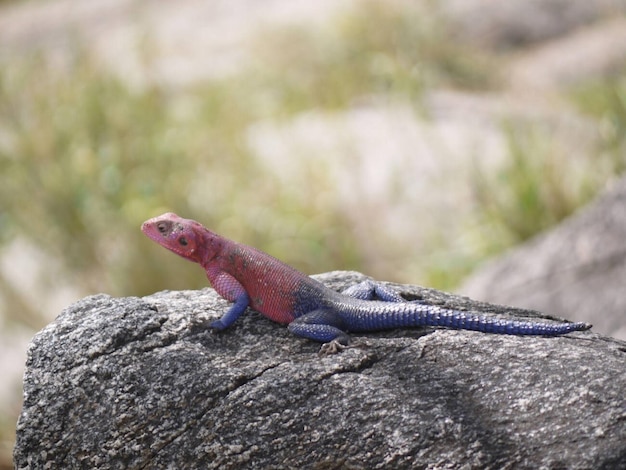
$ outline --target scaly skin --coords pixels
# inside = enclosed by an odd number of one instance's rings
[[[202,265],[214,289],[224,298],[234,303],[222,317],[210,325],[220,331],[228,327],[249,307],[278,323],[289,324],[289,330],[297,335],[322,342],[333,342],[335,348],[350,342],[346,332],[373,331],[403,327],[440,326],[491,333],[521,335],[558,335],[591,328],[587,323],[554,323],[508,320],[492,316],[478,315],[405,300],[389,288],[369,282],[355,286],[342,293],[338,293],[262,251],[221,237],[195,221],[182,218],[170,212],[144,222],[141,229],[149,238],[182,257]]]

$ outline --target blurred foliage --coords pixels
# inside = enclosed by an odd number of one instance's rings
[[[247,127],[256,120],[286,116],[306,108],[339,108],[367,95],[416,98],[425,85],[437,80],[475,86],[489,75],[467,60],[474,55],[456,43],[441,40],[445,32],[434,19],[420,19],[416,13],[373,1],[357,11],[342,16],[321,35],[310,31],[282,30],[260,34],[258,61],[240,74],[225,80],[214,80],[174,94],[153,83],[136,90],[100,66],[86,53],[77,52],[68,68],[55,67],[42,57],[18,60],[0,69],[0,157],[2,213],[0,217],[1,241],[6,242],[18,235],[61,262],[66,274],[84,293],[102,291],[117,295],[138,295],[165,288],[195,288],[207,285],[197,267],[169,259],[166,270],[154,244],[147,243],[138,229],[142,220],[168,210],[196,218],[225,235],[265,249],[308,272],[319,272],[331,267],[360,269],[363,259],[342,210],[325,195],[332,193],[326,173],[313,164],[306,168],[309,186],[293,188],[279,183],[273,174],[251,157],[244,138]],[[6,293],[11,287],[0,277],[0,285]]]
[[[134,94],[118,80],[102,72],[86,57],[81,56],[72,64],[71,73],[60,72],[37,58],[24,67],[3,68],[0,73],[0,124],[7,134],[0,151],[0,170],[3,176],[0,195],[5,205],[3,223],[8,229],[4,233],[19,234],[64,263],[70,272],[76,273],[88,290],[104,289],[116,277],[107,273],[122,274],[124,270],[118,268],[130,256],[141,256],[137,235],[128,230],[130,225],[138,225],[140,216],[162,201],[170,199],[173,206],[185,210],[184,195],[178,195],[176,187],[183,184],[193,171],[189,165],[181,164],[177,154],[183,137],[173,121],[164,97],[156,88]],[[119,284],[124,285],[128,279],[120,279]]]
[[[43,58],[20,59],[0,69],[0,157],[1,185],[0,242],[21,236],[62,263],[68,277],[85,292],[106,291],[115,295],[144,294],[161,288],[197,288],[207,284],[195,266],[170,260],[165,270],[157,247],[145,241],[137,227],[148,217],[170,210],[198,219],[224,235],[262,248],[309,273],[335,268],[366,270],[372,251],[358,243],[348,218],[332,199],[332,183],[316,162],[302,163],[305,186],[288,187],[250,154],[245,131],[257,121],[285,118],[308,109],[340,110],[369,98],[407,101],[419,108],[423,90],[436,86],[489,90],[499,85],[493,58],[459,41],[433,8],[411,7],[395,2],[370,1],[321,27],[306,29],[287,28],[261,32],[255,42],[254,63],[226,80],[215,79],[175,93],[153,83],[137,90],[98,65],[90,55],[77,53],[69,68],[54,67]],[[564,218],[590,197],[610,174],[624,167],[624,78],[576,90],[577,103],[600,123],[604,153],[612,163],[584,162],[571,171],[568,157],[539,126],[505,123],[510,159],[494,177],[478,170],[473,181],[479,223],[456,241],[435,234],[425,280],[436,287],[452,288],[480,259],[530,237]],[[20,299],[0,275],[0,291],[5,298]]]
[[[157,246],[146,242],[137,227],[148,217],[170,210],[198,219],[224,235],[262,248],[309,273],[335,268],[367,270],[366,260],[373,256],[354,234],[348,218],[332,199],[332,183],[316,162],[301,164],[306,186],[288,187],[249,153],[245,132],[255,121],[285,118],[307,109],[341,110],[367,98],[409,101],[419,109],[423,90],[436,86],[490,90],[499,85],[494,58],[454,39],[454,34],[433,8],[427,12],[394,2],[368,1],[358,10],[346,12],[321,28],[286,28],[261,32],[255,42],[254,63],[226,80],[212,80],[175,93],[153,83],[137,90],[104,69],[85,53],[77,53],[68,69],[54,67],[41,57],[19,60],[0,69],[0,153],[1,186],[0,241],[7,242],[18,234],[63,263],[67,275],[86,292],[105,291],[117,295],[142,294],[165,288],[195,288],[207,285],[197,267],[171,259],[163,270]],[[564,177],[567,159],[540,128],[509,123],[505,125],[511,159],[493,178],[477,170],[474,183],[479,225],[469,228],[467,237],[452,241],[436,235],[424,279],[436,287],[452,288],[482,258],[528,238],[567,216],[597,190],[607,173],[594,174],[585,162],[584,171]],[[612,171],[623,169],[624,83],[618,81],[577,91],[580,106],[599,120],[607,155],[615,156]],[[0,277],[0,293],[19,301]]]
[[[601,137],[601,145],[599,150],[603,155],[603,161],[610,163],[610,171],[614,174],[622,174],[626,169],[626,68],[619,73],[606,79],[588,82],[575,88],[571,93],[572,100],[582,112],[597,120],[599,133]]]
[[[568,91],[567,95],[578,108],[596,123],[595,154],[570,155],[565,152],[553,135],[553,129],[541,122],[505,123],[504,128],[507,138],[508,158],[504,166],[493,174],[477,167],[473,179],[473,189],[477,210],[476,217],[468,226],[467,233],[471,250],[460,250],[458,265],[466,265],[471,269],[479,261],[520,243],[555,225],[588,202],[613,179],[622,175],[626,169],[626,70],[606,79],[587,82]]]
[[[478,170],[474,178],[474,194],[479,207],[481,228],[486,228],[482,236],[490,242],[488,251],[498,252],[512,245],[518,244],[551,227],[569,215],[591,198],[603,183],[608,175],[601,175],[593,171],[596,163],[591,157],[567,155],[551,134],[552,130],[544,123],[504,124],[508,153],[508,158],[503,166],[497,171],[488,176],[486,172]]]
[[[493,58],[478,50],[455,40],[445,22],[437,14],[438,8],[429,8],[428,2],[410,6],[396,2],[368,1],[356,10],[340,16],[326,28],[306,29],[294,27],[271,31],[260,35],[255,52],[257,63],[256,75],[261,95],[276,105],[273,110],[276,114],[291,113],[310,108],[342,109],[367,96],[397,98],[418,104],[423,90],[433,85],[462,87],[468,89],[483,89],[495,86],[497,82]]]
[[[527,240],[557,224],[587,203],[612,180],[623,175],[626,169],[626,69],[612,77],[586,82],[564,92],[591,123],[596,125],[595,153],[568,154],[562,146],[562,141],[554,136],[555,129],[546,122],[521,120],[502,123],[502,128],[506,139],[507,157],[503,166],[483,168],[477,159],[471,183],[475,210],[466,221],[464,234],[453,241],[442,236],[432,238],[430,258],[423,261],[430,266],[425,276],[428,284],[451,290],[481,262]]]
[[[134,92],[82,55],[74,63],[69,74],[57,71],[39,60],[24,68],[5,68],[0,73],[0,125],[8,132],[0,150],[0,167],[3,177],[0,193],[5,209],[2,220],[4,234],[19,234],[64,263],[66,267],[88,291],[107,291],[117,295],[142,294],[161,288],[187,288],[207,285],[199,271],[174,267],[166,269],[150,264],[159,258],[149,254],[153,248],[138,230],[140,223],[149,216],[168,210],[195,215],[218,230],[226,224],[235,237],[246,239],[259,238],[264,231],[263,220],[283,221],[288,217],[296,225],[304,219],[316,221],[319,227],[334,226],[337,218],[332,211],[319,212],[303,199],[292,199],[290,188],[277,188],[272,176],[259,167],[248,154],[240,134],[250,118],[241,100],[237,100],[221,86],[207,87],[190,98],[198,106],[191,118],[178,117],[170,97],[156,87]],[[351,253],[349,246],[339,246],[347,255],[329,249],[329,255],[344,259]],[[268,230],[263,240],[254,241],[265,246],[276,230]],[[304,238],[322,237],[319,230],[306,233]],[[272,206],[280,207],[281,214],[272,214]]]

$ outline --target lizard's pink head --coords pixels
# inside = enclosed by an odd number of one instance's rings
[[[191,261],[200,262],[202,257],[203,236],[202,235],[204,228],[198,222],[188,219],[184,219],[173,213],[166,213],[157,217],[150,219],[143,223],[142,230],[147,236],[159,244],[177,254]]]

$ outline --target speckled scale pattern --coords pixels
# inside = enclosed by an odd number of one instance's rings
[[[343,343],[349,342],[346,332],[375,331],[402,327],[437,326],[501,334],[524,335],[557,335],[590,328],[586,323],[554,323],[511,320],[443,308],[414,301],[404,301],[399,294],[384,286],[369,282],[350,288],[343,294],[338,293],[264,252],[229,240],[207,229],[197,222],[168,213],[145,222],[141,228],[148,237],[182,257],[198,263],[204,268],[211,283],[219,294],[234,303],[221,319],[212,323],[212,327],[221,330],[229,327],[249,306],[276,322],[289,325],[289,330],[297,335],[318,341],[338,340]]]
[[[374,331],[402,327],[435,326],[478,331],[488,333],[519,335],[559,335],[588,328],[585,323],[558,323],[536,322],[503,319],[498,317],[473,314],[469,312],[445,309],[438,306],[429,305],[417,302],[391,303],[376,301],[371,301],[364,305],[360,305],[358,301],[341,304],[338,308],[348,331]]]
[[[239,282],[250,298],[250,307],[262,313],[267,317],[276,322],[286,324],[294,320],[301,311],[303,301],[310,303],[312,309],[315,296],[324,286],[269,255],[253,248],[231,242],[222,253],[215,257],[207,271],[211,284],[216,287],[208,271],[214,269],[218,272],[227,273]],[[306,295],[298,295],[304,291]]]

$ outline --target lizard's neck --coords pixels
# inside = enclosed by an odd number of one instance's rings
[[[199,263],[206,271],[214,265],[214,260],[222,254],[223,254],[225,250],[230,242],[226,239],[203,227],[203,231],[201,235],[203,239],[203,243],[200,244],[201,250]]]

